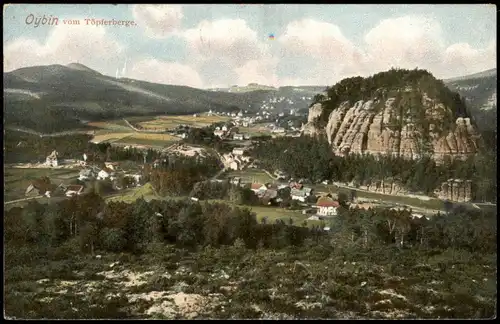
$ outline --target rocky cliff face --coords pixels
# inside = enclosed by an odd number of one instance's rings
[[[306,124],[304,126],[303,124],[302,133],[311,136],[316,136],[320,134],[324,134],[325,133],[323,129],[321,129],[315,124],[316,120],[320,117],[323,111],[323,106],[319,103],[317,103],[310,107],[308,116],[308,120]]]
[[[442,183],[441,187],[436,189],[435,193],[439,199],[454,201],[459,202],[468,202],[472,200],[472,181],[469,180],[451,179],[446,182]]]
[[[303,129],[303,134],[314,136],[321,134],[325,134],[335,153],[339,155],[351,153],[392,154],[410,158],[417,158],[422,154],[430,154],[438,161],[442,160],[444,156],[448,155],[453,157],[464,158],[477,152],[479,137],[478,133],[468,118],[458,118],[450,125],[444,126],[444,120],[450,120],[451,111],[442,104],[423,94],[420,110],[421,114],[417,116],[406,111],[407,107],[398,99],[394,98],[359,101],[351,105],[347,102],[342,103],[330,113],[326,127],[319,127],[316,121],[323,112],[322,103],[317,103],[310,108],[308,122]]]
[[[366,190],[372,192],[393,195],[404,195],[408,193],[408,191],[400,184],[396,182],[392,181],[377,181],[375,182],[365,186],[360,186],[359,188],[363,190]]]

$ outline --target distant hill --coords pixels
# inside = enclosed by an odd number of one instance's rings
[[[497,68],[465,76],[444,80],[445,84],[452,90],[457,92],[465,99],[471,115],[476,122],[480,130],[485,131],[496,131],[497,125],[496,121],[497,115],[497,111],[496,107],[497,103]]]
[[[261,102],[268,97],[268,91],[255,91],[248,93],[215,92],[182,86],[159,84],[129,79],[118,79],[104,75],[81,64],[74,63],[67,66],[59,65],[37,66],[18,69],[4,74],[4,121],[6,125],[27,128],[46,133],[81,127],[80,120],[99,120],[129,116],[164,114],[181,114],[207,111],[211,109],[225,111],[235,107],[250,110],[258,110]]]
[[[134,116],[165,114],[182,114],[203,112],[211,110],[222,111],[244,110],[255,111],[262,109],[270,109],[277,112],[287,109],[296,109],[307,108],[314,94],[323,91],[325,87],[290,87],[276,88],[252,84],[237,91],[231,91],[227,89],[205,90],[182,86],[159,84],[125,78],[116,78],[104,75],[79,63],[72,63],[66,66],[58,65],[36,66],[18,69],[4,74],[4,122],[6,126],[31,129],[43,133],[58,132],[82,126],[81,121],[92,121]]]

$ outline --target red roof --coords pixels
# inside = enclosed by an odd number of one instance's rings
[[[339,207],[339,205],[338,201],[333,200],[331,197],[322,197],[320,198],[319,198],[316,204],[319,207]]]
[[[257,190],[258,189],[259,189],[265,185],[258,183],[252,183],[251,185],[251,189]]]

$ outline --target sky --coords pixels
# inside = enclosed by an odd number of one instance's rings
[[[377,5],[233,4],[186,5],[174,4],[161,5],[35,4],[12,4],[4,6],[4,71],[8,72],[18,68],[39,65],[80,63],[109,76],[133,78],[158,83],[184,85],[199,88],[224,87],[256,83],[274,86],[331,85],[346,77],[371,75],[391,68],[426,69],[441,79],[465,75],[496,68],[496,6],[487,4],[461,5]],[[92,19],[112,22],[107,25],[92,23]]]

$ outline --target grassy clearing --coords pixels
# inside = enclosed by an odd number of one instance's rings
[[[306,219],[311,215],[304,215],[299,211],[294,211],[276,207],[260,206],[234,205],[241,208],[247,208],[256,214],[257,219],[260,223],[261,219],[267,216],[268,222],[275,222],[276,220],[281,219],[287,222],[291,217],[295,224],[301,224],[305,219],[309,227],[320,224],[320,221],[310,221]],[[138,198],[143,198],[147,201],[155,200],[176,199],[181,200],[189,198],[187,197],[163,197],[159,196],[155,193],[153,187],[149,184],[144,185],[144,186],[123,191],[118,195],[106,198],[107,203],[111,201],[115,202],[122,201],[120,202],[130,203],[135,202]],[[216,199],[211,199],[201,202],[217,202],[235,205],[228,201]]]
[[[268,174],[261,170],[255,169],[244,169],[246,170],[230,171],[220,176],[224,178],[240,177],[243,183],[244,182],[261,183],[274,182],[275,180],[271,178]]]
[[[110,132],[130,132],[131,130],[124,122],[123,120],[119,120],[115,121],[92,122],[87,125],[100,129],[96,131],[96,134]]]
[[[148,139],[144,139],[131,137],[127,137],[113,142],[118,144],[139,145],[152,146],[159,147],[164,147],[169,146],[177,142],[178,141],[167,141]]]
[[[173,129],[180,125],[187,125],[193,127],[205,127],[218,122],[224,122],[229,120],[229,117],[219,116],[198,115],[198,117],[194,117],[193,115],[184,115],[182,116],[159,116],[154,119],[149,121],[139,122],[140,126],[146,129]]]
[[[31,184],[32,180],[45,176],[49,177],[53,183],[58,184],[66,182],[69,179],[78,176],[78,170],[58,169],[38,169],[16,168],[4,168],[4,201],[8,201],[25,198],[24,194],[27,187]]]
[[[128,133],[108,132],[104,132],[100,134],[96,134],[93,139],[94,142],[100,142],[98,143],[104,142],[117,141],[132,135],[132,133]]]
[[[122,201],[120,202],[131,203],[142,197],[143,198],[148,201],[155,199],[163,199],[156,194],[151,184],[148,183],[143,186],[124,190],[119,193],[115,195],[110,196],[104,199],[108,202],[112,201],[115,202]]]
[[[252,212],[256,213],[257,220],[260,222],[266,216],[268,222],[274,222],[280,219],[288,223],[289,219],[291,218],[295,225],[301,225],[305,220],[308,226],[319,225],[322,221],[308,220],[306,219],[312,215],[304,215],[299,211],[288,210],[283,208],[260,206],[238,206],[244,208],[249,208]]]
[[[376,200],[380,200],[385,202],[404,205],[413,206],[421,208],[439,210],[443,210],[443,202],[438,199],[430,198],[429,200],[425,200],[417,198],[402,196],[396,196],[364,191],[348,188],[344,188],[333,185],[326,185],[321,184],[317,185],[312,186],[316,192],[333,193],[344,192],[348,193],[352,190],[355,190],[357,194],[357,197]]]
[[[241,127],[239,128],[239,132],[243,134],[248,134],[252,136],[253,136],[273,135],[270,129],[266,127],[267,126],[263,124],[261,125],[254,125],[250,127]]]

